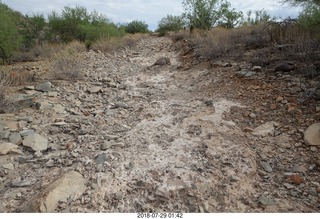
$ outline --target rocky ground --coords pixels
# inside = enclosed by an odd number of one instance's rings
[[[11,111],[0,115],[0,212],[320,212],[320,147],[309,146],[304,136],[306,129],[320,120],[320,104],[309,93],[315,93],[319,82],[302,79],[288,73],[259,72],[259,67],[251,71],[248,63],[200,62],[192,57],[192,52],[184,40],[173,42],[170,38],[148,37],[132,48],[123,49],[111,55],[92,51],[86,53],[86,77],[80,81],[62,81],[38,82],[30,86],[16,87],[14,94],[20,98],[10,107]],[[42,70],[34,67],[35,72]]]

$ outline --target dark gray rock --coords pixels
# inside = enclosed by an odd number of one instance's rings
[[[293,64],[289,63],[283,63],[279,64],[276,66],[274,71],[277,72],[289,72],[293,70],[295,68]]]
[[[108,155],[106,153],[102,153],[100,154],[99,154],[96,156],[95,161],[97,165],[101,164],[105,164],[103,163],[108,160]]]
[[[166,57],[162,57],[158,59],[157,59],[155,63],[154,62],[153,66],[157,65],[161,66],[170,64],[170,59]]]
[[[45,83],[38,84],[35,88],[35,90],[43,92],[48,92],[52,90],[52,84],[49,82],[43,82]]]
[[[276,205],[277,204],[275,200],[271,197],[267,196],[262,196],[258,199],[258,203],[264,206],[272,205]]]

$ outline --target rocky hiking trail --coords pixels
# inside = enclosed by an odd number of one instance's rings
[[[192,56],[192,51],[184,40],[173,42],[170,38],[149,36],[131,48],[125,48],[112,54],[90,51],[86,53],[86,79],[76,82],[52,81],[16,89],[22,95],[31,95],[36,98],[34,106],[25,108],[13,113],[0,114],[0,212],[235,212],[320,212],[320,166],[319,147],[306,145],[303,138],[306,128],[320,120],[317,102],[298,103],[293,93],[300,84],[292,76],[284,75],[277,80],[258,72],[243,76],[236,71],[233,64],[199,62]]]

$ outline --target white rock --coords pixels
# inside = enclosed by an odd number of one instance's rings
[[[273,134],[275,130],[274,125],[276,123],[272,122],[268,122],[258,127],[253,130],[252,134],[256,136],[267,137],[268,135],[272,135]]]
[[[8,164],[3,164],[2,166],[4,169],[13,170],[15,169],[13,164],[11,163],[6,163]]]
[[[35,133],[28,135],[23,141],[23,145],[31,148],[35,151],[42,151],[47,149],[48,145],[48,140],[42,136],[36,133]]]
[[[38,212],[38,211],[46,213],[54,212],[60,200],[68,200],[70,197],[74,200],[80,196],[85,192],[86,188],[86,181],[83,176],[79,173],[75,171],[70,171],[72,172],[65,173],[63,176],[47,186],[47,188],[42,191],[37,195],[30,200],[32,201],[27,201],[21,210],[24,212]]]
[[[304,136],[304,140],[307,145],[320,146],[320,123],[317,123],[312,125],[305,131]]]

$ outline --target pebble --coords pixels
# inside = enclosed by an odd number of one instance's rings
[[[262,196],[258,199],[258,203],[265,206],[271,205],[275,205],[276,203],[276,201],[272,198],[268,196]]]
[[[98,154],[95,159],[95,161],[97,165],[102,164],[103,165],[105,161],[109,160],[108,159],[108,157],[107,153],[100,153],[102,154]]]
[[[18,133],[22,136],[20,137],[25,137],[29,135],[34,133],[34,130],[30,129],[25,130],[21,131]]]
[[[264,162],[262,161],[261,160],[260,165],[263,167],[264,171],[269,172],[269,173],[273,171],[273,170],[269,163],[268,162]]]
[[[284,185],[287,189],[292,190],[290,189],[295,189],[296,187],[291,184],[287,183],[284,183]]]

